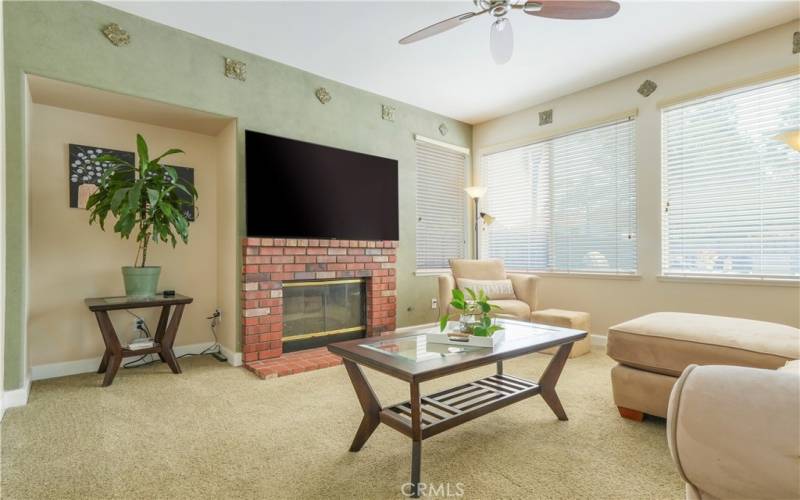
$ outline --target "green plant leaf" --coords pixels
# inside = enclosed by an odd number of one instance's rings
[[[449,321],[449,316],[446,314],[440,317],[439,322],[440,331],[442,331],[442,332],[446,329],[448,321]]]
[[[478,303],[483,313],[488,313],[491,311],[491,307],[490,304],[484,301],[485,302],[480,302]]]
[[[465,290],[472,300],[478,300],[475,291],[470,288],[465,288]]]
[[[465,300],[464,293],[463,291],[457,288],[452,290],[452,295],[454,300],[458,300],[462,302]]]
[[[130,189],[128,188],[122,188],[113,193],[110,204],[111,211],[115,213],[119,210],[120,205],[123,201],[127,195]]]
[[[467,305],[463,300],[459,300],[453,299],[455,300],[451,301],[450,305],[459,310],[466,311],[467,309]]]
[[[177,154],[183,154],[184,152],[183,150],[175,148],[174,148],[167,150],[167,151],[156,158],[152,160],[152,163],[160,163],[160,160],[165,157],[170,155]]]
[[[140,161],[140,165],[146,165],[149,163],[148,148],[145,140],[141,134],[137,134],[137,149]]]

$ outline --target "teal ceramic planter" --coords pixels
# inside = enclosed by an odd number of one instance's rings
[[[130,297],[148,297],[156,294],[160,272],[160,266],[151,266],[139,267],[123,266],[122,271],[126,295]]]

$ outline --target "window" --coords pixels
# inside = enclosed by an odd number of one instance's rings
[[[466,196],[464,190],[466,178],[466,166],[467,153],[465,149],[440,143],[417,136],[416,141],[416,166],[417,176],[416,207],[417,215],[416,238],[416,269],[421,270],[449,269],[449,258],[463,258],[465,254],[465,228]]]
[[[793,77],[762,85],[716,95],[667,108],[662,111],[662,199],[663,203],[662,240],[662,270],[665,275],[770,278],[797,278],[800,274],[800,154],[775,138],[783,132],[800,128],[800,78]]]
[[[484,156],[482,164],[483,183],[488,187],[487,196],[482,202],[482,210],[495,218],[494,223],[485,228],[483,245],[485,256],[503,258],[508,269],[523,271],[548,271],[552,272],[632,274],[637,271],[635,164],[635,120],[631,116],[625,120],[579,131],[521,147]]]

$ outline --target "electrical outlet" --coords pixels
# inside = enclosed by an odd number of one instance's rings
[[[436,298],[432,298],[431,301],[431,309],[438,309],[438,299]]]
[[[134,331],[137,332],[144,331],[144,320],[142,319],[136,318],[134,324]]]

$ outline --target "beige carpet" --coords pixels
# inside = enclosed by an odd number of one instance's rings
[[[87,498],[298,498],[401,498],[400,486],[409,480],[410,440],[386,426],[380,426],[359,454],[347,451],[361,413],[343,366],[275,379],[261,381],[249,372],[208,359],[181,360],[185,373],[173,376],[164,365],[121,371],[111,388],[99,388],[99,375],[88,374],[33,383],[28,407],[8,410],[2,425],[2,495],[3,499]],[[422,480],[427,483],[450,485],[452,495],[462,486],[465,498],[622,498],[682,499],[683,487],[667,451],[663,421],[632,422],[621,419],[612,403],[609,372],[613,362],[597,351],[589,355],[569,360],[558,385],[559,393],[570,420],[560,423],[540,398],[532,398],[476,420],[423,442]],[[367,374],[383,404],[408,399],[408,385],[369,370]],[[509,362],[505,372],[536,379],[550,357],[535,354]],[[488,367],[423,385],[424,393],[490,372]]]

